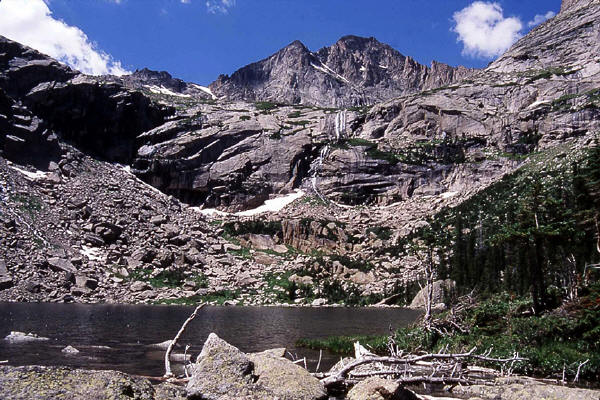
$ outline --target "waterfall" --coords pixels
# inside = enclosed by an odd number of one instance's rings
[[[340,141],[344,136],[346,129],[346,110],[341,110],[343,111],[339,111],[336,115],[335,122],[335,129],[336,141]]]
[[[327,201],[324,196],[320,193],[318,189],[317,184],[318,175],[323,165],[323,163],[327,156],[329,155],[330,147],[327,143],[325,146],[321,148],[318,159],[316,161],[315,165],[313,165],[312,170],[311,179],[312,187],[314,191],[319,197],[322,201]]]

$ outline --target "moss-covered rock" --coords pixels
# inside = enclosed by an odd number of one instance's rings
[[[305,369],[282,357],[278,357],[274,352],[264,352],[248,355],[249,359],[254,363],[254,374],[258,376],[257,383],[265,387],[281,400],[310,400],[327,398],[323,384]]]
[[[238,399],[289,400],[318,400],[327,398],[323,385],[306,370],[281,357],[284,353],[284,349],[278,349],[248,355],[221,339],[216,334],[211,333],[205,343],[198,359],[192,370],[192,377],[188,383],[187,389],[188,399],[215,400]]]
[[[2,366],[0,370],[0,398],[15,400],[117,400],[155,400],[155,390],[147,379],[135,378],[120,372],[112,371],[106,371],[80,370],[63,367],[52,367],[32,366],[20,367]]]

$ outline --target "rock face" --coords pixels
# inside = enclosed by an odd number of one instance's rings
[[[290,104],[303,104],[330,107],[358,106],[370,104],[402,95],[445,85],[464,78],[472,72],[464,68],[454,68],[434,61],[430,69],[373,38],[365,38],[354,36],[345,36],[333,45],[313,53],[297,40],[267,59],[249,65],[235,72],[231,77],[222,75],[210,87],[217,95],[237,100],[268,101]]]
[[[578,7],[583,7],[589,4],[595,0],[562,0],[561,8],[561,12]]]
[[[90,152],[112,161],[128,162],[132,155],[134,136],[161,124],[172,109],[154,105],[139,92],[129,92],[120,85],[84,76],[50,58],[10,40],[0,37],[0,102],[8,112],[0,117],[12,127],[6,132],[2,132],[6,157],[24,162],[31,158],[42,159],[48,164],[48,158],[59,152],[56,136],[74,143]],[[9,100],[1,101],[4,96],[10,96]],[[32,154],[24,155],[25,149]]]
[[[305,370],[284,359],[272,354],[266,353],[247,355],[219,338],[216,334],[211,333],[206,341],[195,365],[192,370],[192,376],[187,386],[188,398],[193,399],[219,400],[245,398],[293,400],[312,400],[325,399],[326,395],[322,384]]]
[[[210,100],[217,99],[208,88],[192,83],[187,82],[173,77],[166,71],[155,71],[145,68],[140,70],[137,70],[130,75],[126,75],[119,77],[112,77],[114,81],[122,84],[128,88],[142,91],[169,95],[184,98],[192,98]]]

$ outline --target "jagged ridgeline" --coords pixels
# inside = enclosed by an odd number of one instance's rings
[[[206,87],[145,69],[124,77],[86,76],[38,52],[5,38],[0,38],[0,186],[2,199],[0,237],[7,238],[0,250],[6,266],[0,265],[0,274],[6,281],[0,299],[76,301],[191,302],[216,298],[238,304],[325,303],[366,304],[394,298],[400,305],[409,302],[424,274],[419,245],[435,247],[438,276],[455,279],[460,288],[534,294],[538,309],[551,301],[553,286],[570,288],[577,276],[586,277],[584,265],[595,262],[592,206],[583,200],[591,169],[586,150],[600,130],[600,41],[600,3],[596,0],[567,1],[561,12],[520,39],[512,48],[482,71],[438,65],[423,66],[372,38],[346,37],[316,53],[297,42]],[[252,213],[270,200],[278,202],[294,197],[284,208],[261,215]],[[226,214],[207,216],[210,208]]]
[[[600,260],[597,249],[600,202],[600,146],[596,137],[586,149],[568,145],[560,146],[534,155],[520,168],[456,207],[444,209],[432,218],[429,226],[418,233],[429,246],[435,247],[440,257],[437,265],[440,278],[453,278],[464,291],[475,288],[483,292],[509,291],[520,295],[532,293],[535,308],[542,309],[552,305],[568,296],[573,296],[576,287],[594,276],[594,270],[589,267]]]

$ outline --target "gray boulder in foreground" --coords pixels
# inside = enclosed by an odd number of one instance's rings
[[[23,400],[52,400],[56,399],[67,400],[178,400],[184,400],[183,390],[172,385],[161,385],[154,388],[147,379],[133,377],[123,373],[114,371],[106,371],[80,370],[63,367],[50,367],[34,366],[18,367],[2,366],[0,370],[0,399]]]
[[[221,339],[216,334],[211,333],[205,343],[196,363],[192,368],[192,376],[187,386],[188,399],[216,400],[239,399],[319,400],[327,397],[323,385],[307,371],[274,353],[267,352],[248,355]]]

